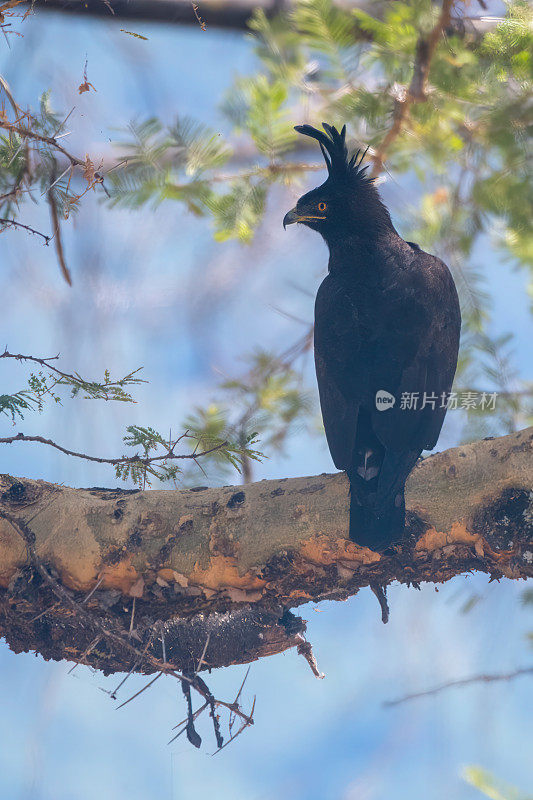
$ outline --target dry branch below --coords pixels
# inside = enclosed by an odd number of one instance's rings
[[[130,491],[95,488],[77,489],[6,475],[0,476],[0,631],[14,651],[36,650],[46,658],[83,660],[107,672],[129,670],[132,666],[132,644],[159,659],[164,645],[166,661],[183,670],[196,670],[207,642],[203,668],[247,662],[297,645],[303,653],[305,623],[288,610],[310,600],[345,599],[367,585],[376,591],[394,581],[415,585],[423,581],[438,583],[469,571],[482,571],[494,578],[524,579],[533,574],[533,432],[533,427],[515,434],[451,449],[418,463],[407,486],[408,523],[405,543],[382,555],[347,540],[348,483],[343,473],[259,482],[240,487],[202,488],[180,491]],[[138,671],[153,672],[153,659],[136,665]]]

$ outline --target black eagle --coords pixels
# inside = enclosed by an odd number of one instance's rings
[[[336,467],[346,471],[350,482],[350,539],[374,549],[382,549],[401,539],[405,525],[404,483],[423,450],[433,449],[439,436],[457,363],[461,318],[456,286],[446,264],[399,236],[371,178],[367,174],[359,152],[349,157],[345,141],[346,126],[340,131],[323,122],[324,133],[308,125],[296,126],[296,131],[319,141],[329,174],[323,185],[299,198],[296,207],[286,214],[283,225],[299,222],[321,233],[329,249],[328,272],[316,296],[314,341],[316,370],[322,414],[329,448]]]

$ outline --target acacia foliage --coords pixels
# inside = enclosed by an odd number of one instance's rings
[[[491,302],[475,250],[481,236],[490,235],[493,247],[499,252],[501,269],[526,268],[532,261],[530,154],[526,145],[531,134],[532,9],[524,0],[509,2],[504,20],[483,37],[442,31],[432,54],[426,83],[410,103],[396,136],[390,136],[399,104],[403,103],[420,68],[420,44],[438,25],[442,7],[428,0],[380,4],[380,17],[358,9],[337,7],[331,0],[296,0],[292,10],[271,20],[258,8],[250,23],[250,36],[256,55],[256,74],[239,76],[219,103],[227,136],[187,118],[133,120],[115,140],[116,163],[102,176],[91,158],[80,159],[58,149],[67,117],[52,110],[48,93],[35,114],[20,111],[10,94],[0,121],[5,133],[0,142],[0,211],[3,219],[19,220],[27,200],[46,194],[63,220],[76,211],[88,189],[98,190],[104,203],[140,210],[171,201],[182,204],[190,213],[211,218],[215,239],[250,242],[263,220],[270,192],[276,187],[305,183],[311,171],[324,167],[293,129],[293,122],[347,124],[352,146],[368,145],[381,180],[416,176],[419,186],[404,235],[448,260],[460,292],[464,324],[456,390],[499,391],[497,413],[468,407],[465,439],[523,427],[531,415],[532,387],[520,380],[512,360],[512,336],[490,336]],[[179,430],[191,430],[202,442],[227,440],[244,449],[257,433],[266,452],[283,448],[290,432],[305,424],[313,431],[310,400],[298,366],[311,343],[310,335],[284,353],[253,352],[237,377],[222,381],[209,403],[192,411]],[[217,449],[207,456],[219,477],[233,462]],[[2,396],[12,414],[25,393]],[[240,467],[250,478],[250,457],[245,455]],[[452,2],[452,13],[460,16],[463,7]],[[156,439],[147,433],[144,442],[151,448]],[[140,447],[139,432],[127,436]]]

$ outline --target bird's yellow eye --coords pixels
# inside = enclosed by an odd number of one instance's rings
[[[325,202],[320,202],[318,205],[318,210],[322,212],[326,211],[327,205]]]

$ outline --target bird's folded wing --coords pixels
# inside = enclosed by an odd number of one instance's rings
[[[407,293],[404,287],[394,287],[384,306],[387,310],[373,325],[363,324],[353,302],[336,282],[325,280],[317,296],[315,338],[315,359],[322,414],[328,442],[334,462],[340,470],[351,465],[354,445],[356,441],[359,409],[363,408],[370,413],[372,430],[384,447],[392,451],[420,451],[434,447],[446,413],[446,405],[442,398],[450,391],[455,371],[458,342],[459,313],[455,290],[447,269],[446,274],[437,275],[437,282],[413,286]],[[385,410],[377,410],[376,395],[380,390],[393,394],[396,402]],[[430,290],[436,303],[428,302]]]

